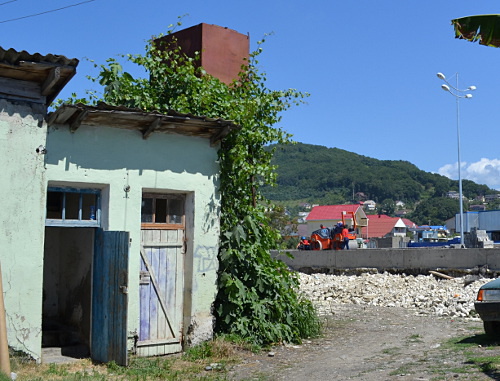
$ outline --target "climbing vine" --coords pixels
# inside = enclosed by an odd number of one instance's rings
[[[301,338],[319,334],[318,318],[312,305],[298,294],[298,277],[281,262],[271,258],[270,250],[276,248],[280,235],[270,225],[264,209],[268,206],[260,191],[262,185],[275,183],[276,169],[271,165],[272,151],[264,149],[271,143],[289,143],[291,136],[281,129],[273,127],[281,120],[281,113],[302,102],[306,94],[293,89],[278,91],[268,89],[265,84],[267,76],[258,70],[258,60],[264,39],[258,43],[258,49],[252,53],[235,81],[230,86],[209,75],[195,63],[199,57],[188,57],[175,45],[164,46],[155,37],[148,42],[144,55],[125,55],[120,58],[145,69],[145,78],[137,78],[125,71],[118,59],[108,59],[104,65],[96,65],[99,71],[97,77],[91,79],[104,87],[102,97],[93,92],[85,102],[94,104],[101,101],[111,104],[164,112],[171,110],[234,121],[240,128],[231,132],[223,141],[219,153],[221,172],[220,190],[221,198],[221,228],[218,282],[218,293],[215,305],[216,331],[237,334],[258,344],[281,342],[300,342]],[[175,29],[171,25],[169,34]]]

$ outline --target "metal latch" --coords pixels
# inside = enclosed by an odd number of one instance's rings
[[[149,285],[151,280],[151,277],[149,271],[140,271],[140,285]]]

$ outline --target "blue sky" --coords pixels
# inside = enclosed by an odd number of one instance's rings
[[[339,148],[376,159],[409,161],[421,169],[457,178],[457,131],[455,98],[443,91],[436,73],[442,71],[451,81],[458,72],[460,87],[477,86],[472,99],[460,100],[460,114],[462,177],[500,190],[500,116],[498,112],[500,101],[500,49],[486,47],[454,38],[450,19],[469,15],[500,13],[500,4],[494,0],[470,1],[459,0],[409,1],[382,0],[334,1],[322,0],[294,1],[186,0],[177,2],[154,0],[129,1],[103,0],[0,0],[0,47],[44,54],[58,54],[81,60],[77,76],[72,79],[59,97],[66,98],[73,92],[84,95],[85,90],[94,87],[84,76],[95,74],[87,58],[103,64],[106,58],[128,53],[143,53],[146,42],[151,36],[163,33],[184,14],[183,27],[189,27],[203,22],[227,27],[250,36],[251,51],[265,34],[272,33],[263,46],[264,51],[259,60],[261,69],[267,73],[268,87],[274,89],[294,88],[311,94],[306,104],[288,111],[279,126],[293,134],[296,141]],[[68,8],[33,17],[11,20],[64,7]]]

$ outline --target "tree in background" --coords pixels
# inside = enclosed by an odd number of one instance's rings
[[[454,217],[459,209],[459,203],[457,199],[453,199],[444,197],[442,198],[433,198],[422,201],[416,207],[414,212],[409,217],[411,220],[420,225],[442,225],[450,218]]]
[[[396,209],[396,205],[394,200],[390,199],[384,199],[381,204],[379,208],[381,212],[385,214],[393,217]]]
[[[153,38],[147,43],[145,55],[124,55],[123,59],[144,69],[146,77],[137,79],[123,69],[117,59],[108,59],[104,65],[97,65],[99,75],[91,80],[105,87],[101,98],[92,93],[87,103],[105,102],[111,104],[167,113],[169,110],[234,121],[241,129],[231,132],[222,142],[219,154],[221,173],[220,185],[221,203],[221,230],[218,283],[219,289],[215,305],[216,327],[217,332],[237,334],[258,344],[278,342],[300,342],[301,338],[319,334],[319,319],[310,301],[301,298],[298,292],[299,278],[281,262],[271,258],[270,250],[276,248],[281,235],[271,224],[265,213],[266,201],[260,193],[260,187],[265,184],[275,184],[275,167],[271,165],[273,151],[265,148],[272,143],[290,143],[290,135],[273,126],[281,120],[280,114],[295,104],[299,104],[307,94],[292,89],[281,91],[270,90],[265,86],[266,76],[257,69],[258,57],[262,51],[260,40],[258,50],[251,54],[247,65],[243,66],[238,79],[228,86],[195,65],[197,58],[187,57],[176,45],[160,46]],[[169,35],[174,30],[171,25]]]

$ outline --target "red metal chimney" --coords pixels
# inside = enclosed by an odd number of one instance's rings
[[[170,42],[175,37],[183,52],[190,57],[194,57],[196,51],[200,53],[200,61],[198,64],[202,66],[206,72],[217,78],[226,84],[230,84],[233,80],[237,79],[242,65],[249,63],[245,59],[249,58],[249,35],[244,35],[226,27],[201,23],[201,24],[176,32],[158,39],[158,41]]]

